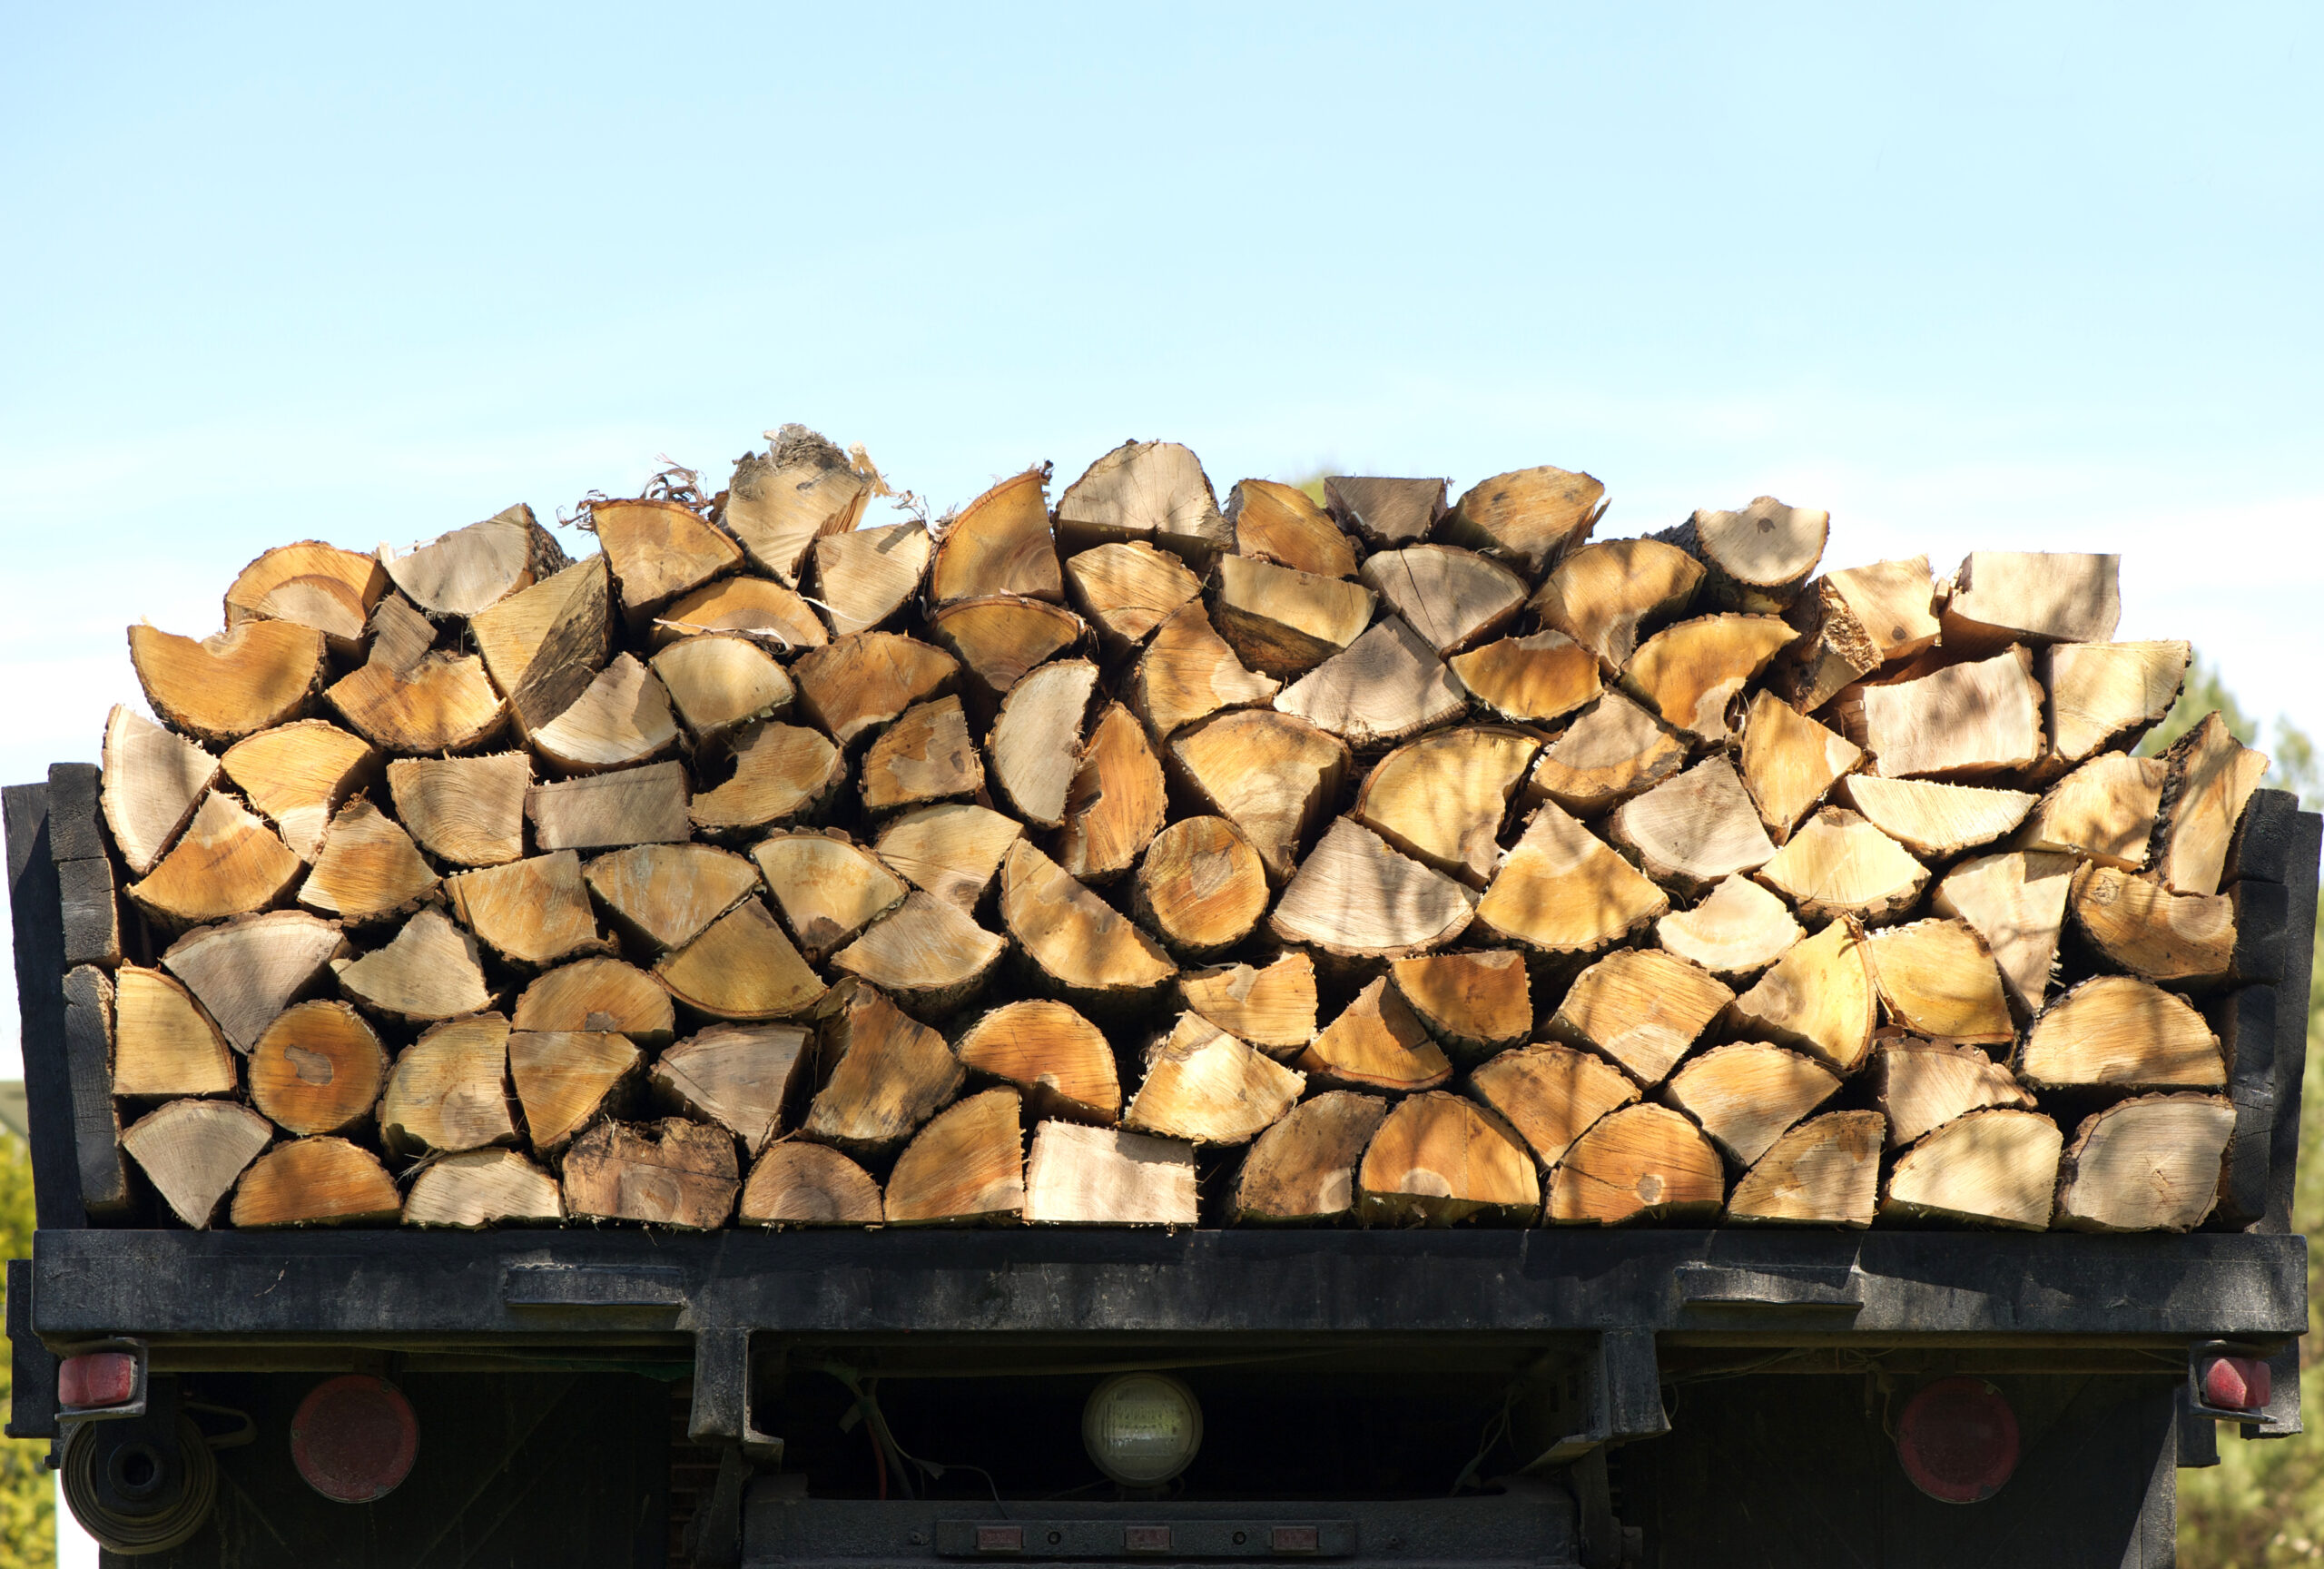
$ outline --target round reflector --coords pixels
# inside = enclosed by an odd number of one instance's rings
[[[314,1387],[302,1401],[292,1421],[291,1447],[295,1468],[306,1482],[322,1495],[340,1502],[369,1502],[391,1493],[409,1475],[416,1456],[418,1427],[410,1405],[397,1388],[379,1378],[358,1374],[330,1378]]]
[[[1921,1389],[1906,1405],[1898,1426],[1897,1445],[1900,1460],[1909,1478],[1921,1492],[1939,1501],[1961,1504],[1980,1502],[1994,1495],[2013,1474],[2020,1456],[2019,1430],[2012,1408],[1997,1389],[1980,1378],[1957,1377],[1939,1380]]]
[[[1153,1373],[1135,1373],[1112,1377],[1096,1389],[1085,1408],[1082,1433],[1089,1457],[1107,1476],[1124,1486],[1152,1487],[1168,1482],[1185,1469],[1198,1451],[1202,1436],[1201,1408],[1190,1390],[1177,1379]]]

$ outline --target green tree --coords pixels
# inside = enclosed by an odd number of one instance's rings
[[[44,1463],[48,1448],[46,1441],[0,1439],[0,1569],[45,1569],[55,1563],[54,1486]],[[26,1145],[15,1134],[0,1132],[0,1259],[29,1257],[34,1223],[32,1176]],[[11,1392],[9,1359],[0,1355],[0,1408],[4,1408]]]

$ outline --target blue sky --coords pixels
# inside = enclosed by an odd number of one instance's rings
[[[1834,511],[1833,566],[1925,550],[1945,570],[1974,547],[2124,550],[2125,636],[2192,636],[2257,711],[2324,728],[2310,677],[2324,649],[2319,275],[2324,10],[2287,7],[242,7],[223,17],[180,8],[0,7],[0,775],[33,778],[54,756],[93,756],[105,706],[134,696],[121,625],[210,631],[232,572],[271,542],[408,543],[525,499],[546,516],[591,488],[634,492],[666,453],[717,479],[763,429],[796,419],[854,443],[941,508],[1040,458],[1066,479],[1126,437],[1191,443],[1218,485],[1324,468],[1475,478],[1541,461],[1590,469],[1610,486],[1606,534],[1639,532],[1764,493]]]

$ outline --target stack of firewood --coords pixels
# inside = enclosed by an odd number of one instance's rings
[[[2188,1229],[2211,1217],[2233,1120],[2222,1043],[2199,1004],[2233,982],[2238,897],[2221,873],[2264,762],[2212,715],[2160,758],[2129,750],[2173,706],[2188,644],[2116,641],[2117,558],[1979,551],[1940,581],[1924,557],[1822,573],[1828,516],[1766,498],[1649,537],[1594,541],[1600,483],[1552,467],[1496,475],[1448,504],[1443,479],[1239,483],[1223,508],[1193,452],[1159,441],[1118,448],[1051,501],[1046,466],[1014,475],[938,523],[866,516],[888,489],[864,456],[788,426],[717,495],[681,470],[579,519],[601,548],[575,562],[522,506],[400,555],[291,543],[242,569],[208,639],[129,628],[152,719],[117,707],[104,734],[102,806],[128,903],[104,1005],[123,1168],[122,1211],[247,1227],[373,1221],[459,1227],[615,1219],[667,1225],[1737,1220],[1860,1226],[1888,1219],[2116,1230]]]

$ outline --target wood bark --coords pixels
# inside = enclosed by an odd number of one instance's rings
[[[1786,1133],[1736,1184],[1725,1217],[1728,1221],[1839,1226],[1861,1230],[1876,1218],[1884,1119],[1876,1111],[1844,1110],[1816,1118]]]
[[[2083,1121],[2062,1158],[2054,1224],[2061,1229],[2111,1232],[2188,1231],[2209,1218],[2219,1198],[2221,1165],[2237,1120],[2234,1103],[2223,1097],[2185,1093],[2133,1098],[2096,1112]]]
[[[306,720],[259,733],[234,745],[219,761],[225,774],[261,814],[267,817],[300,859],[311,863],[332,816],[353,793],[375,777],[382,755],[369,743],[323,720]],[[133,872],[140,870],[110,813],[107,817]],[[108,762],[106,785],[109,794],[113,786],[112,765]],[[150,843],[150,830],[138,843]],[[135,777],[134,767],[123,779]]]
[[[2073,988],[2031,1021],[2015,1063],[2018,1075],[2034,1089],[2103,1086],[2137,1090],[2225,1089],[2227,1066],[2219,1041],[2201,1014],[2181,998],[2133,976],[2097,976]]]
[[[378,1114],[382,1139],[391,1150],[406,1153],[468,1151],[517,1141],[517,1130],[507,1098],[509,1022],[500,1014],[489,1013],[436,1025],[397,1057],[381,1096]]]
[[[1942,629],[1935,609],[1935,586],[1926,556],[1831,572],[1811,583],[1786,615],[1804,634],[1788,656],[1779,677],[1787,697],[1803,711],[1819,708],[1847,686],[1889,665],[1909,661],[1935,645]]]
[[[288,1140],[267,1150],[244,1170],[236,1185],[229,1212],[231,1225],[239,1229],[309,1225],[354,1225],[395,1222],[403,1208],[395,1187],[377,1156],[341,1138],[320,1137]]]
[[[1867,1055],[1877,1018],[1877,1001],[1867,946],[1859,929],[1842,918],[1789,950],[1728,1008],[1729,1027],[1802,1050],[1843,1075],[1855,1071]]]
[[[1591,953],[1613,945],[1669,909],[1668,896],[1552,800],[1540,805],[1475,908],[1476,923],[1495,934],[1548,954]]]
[[[1521,723],[1547,723],[1562,717],[1598,699],[1604,689],[1599,664],[1590,652],[1562,633],[1552,630],[1521,637],[1505,637],[1452,656],[1447,667],[1472,698],[1502,718]]]
[[[2008,1069],[1980,1050],[1905,1037],[1884,1041],[1874,1059],[1874,1081],[1878,1107],[1886,1116],[1891,1147],[1911,1144],[1927,1133],[1974,1110],[1991,1108],[2034,1110],[2037,1102]]]
[[[874,1158],[891,1153],[957,1095],[967,1077],[963,1066],[938,1031],[907,1016],[872,985],[858,985],[847,1003],[824,1027],[823,1047],[832,1064],[827,1080],[816,1092],[800,1126],[802,1137],[835,1146],[859,1157]]]
[[[995,1089],[970,1096],[940,1113],[921,1130],[896,1161],[884,1194],[885,1220],[890,1225],[975,1222],[1013,1219],[1024,1215],[1027,1199],[1019,1097],[1014,1089]]]
[[[741,1195],[737,1216],[740,1222],[778,1228],[791,1226],[873,1226],[883,1219],[881,1194],[878,1182],[847,1156],[823,1145],[783,1141],[769,1147],[753,1166]]]
[[[1541,1186],[1534,1165],[1516,1134],[1492,1112],[1456,1095],[1440,1092],[1417,1095],[1393,1106],[1366,1149],[1358,1175],[1361,1211],[1368,1221],[1402,1225],[1447,1226],[1470,1219],[1531,1224],[1541,1213]]]
[[[1664,915],[1655,925],[1655,941],[1666,951],[1729,982],[1741,982],[1757,976],[1805,936],[1805,930],[1780,899],[1746,876],[1721,879],[1694,908]]]
[[[1038,1224],[1059,1224],[1194,1226],[1199,1215],[1193,1148],[1182,1141],[1112,1129],[1048,1120],[1036,1129],[1026,1174],[1025,1220]]]
[[[1263,712],[1229,713],[1172,738],[1168,754],[1193,790],[1211,810],[1232,823],[1259,854],[1272,881],[1288,878],[1300,842],[1324,821],[1346,775],[1351,757],[1345,744],[1295,716]]]
[[[1470,1076],[1467,1091],[1510,1124],[1545,1170],[1556,1166],[1578,1139],[1609,1112],[1639,1100],[1639,1089],[1622,1071],[1592,1053],[1561,1045],[1537,1044],[1505,1051],[1477,1068]]]
[[[1640,1103],[1607,1114],[1578,1139],[1551,1174],[1545,1216],[1552,1222],[1616,1224],[1648,1219],[1673,1219],[1712,1217],[1726,1199],[1725,1172],[1719,1156],[1702,1132],[1680,1114],[1660,1106]]]
[[[531,761],[525,753],[513,752],[469,757],[399,760],[388,765],[387,775],[398,819],[423,848],[442,860],[468,867],[504,863],[523,856],[526,803],[532,781]]]
[[[1615,1061],[1645,1086],[1660,1082],[1735,998],[1735,993],[1715,978],[1667,953],[1649,950],[1623,950],[1592,964],[1577,977],[1545,1029],[1549,1035],[1570,1044],[1590,1048]]]
[[[351,1006],[340,1002],[313,1001],[289,1008],[271,1024],[250,1054],[249,1084],[252,1103],[271,1120],[295,1135],[341,1133],[369,1119],[387,1077],[389,1061],[378,1036]]]
[[[1133,896],[1137,919],[1181,961],[1216,955],[1248,937],[1271,900],[1264,863],[1242,834],[1223,816],[1192,816],[1169,824],[1154,836],[1138,864]]]
[[[1899,1157],[1886,1182],[1880,1209],[1881,1218],[1932,1219],[2038,1231],[2049,1227],[2063,1138],[2052,1120],[2034,1112],[1998,1108],[1973,1111],[1931,1132]]]
[[[649,1088],[659,1101],[682,1114],[724,1129],[740,1140],[747,1156],[757,1158],[783,1129],[785,1114],[805,1081],[812,1036],[808,1030],[791,1024],[723,1024],[712,1026],[665,1051],[649,1072]]]
[[[1742,1167],[1752,1167],[1789,1130],[1840,1090],[1840,1079],[1827,1068],[1797,1051],[1748,1041],[1717,1047],[1686,1062],[1663,1088],[1662,1098],[1698,1122],[1714,1143]]]
[[[1246,1145],[1288,1113],[1305,1086],[1305,1075],[1284,1067],[1193,1012],[1181,1013],[1173,1030],[1147,1052],[1144,1077],[1123,1115],[1122,1125],[1131,1130],[1181,1140],[1200,1146]]]
[[[1235,1215],[1237,1221],[1300,1224],[1343,1220],[1355,1214],[1357,1173],[1364,1152],[1388,1111],[1386,1100],[1348,1091],[1326,1091],[1296,1106],[1256,1139],[1240,1170],[1235,1193]]]
[[[1590,475],[1543,466],[1492,476],[1466,491],[1435,530],[1439,538],[1483,552],[1497,552],[1504,562],[1534,580],[1584,542],[1604,508],[1604,486]]]
[[[1060,1002],[1039,1000],[1012,1002],[980,1015],[956,1040],[953,1050],[962,1067],[1015,1086],[1032,1116],[1113,1125],[1119,1118],[1124,1100],[1112,1048],[1104,1034],[1075,1010]]]
[[[937,605],[1000,593],[1053,601],[1062,598],[1062,584],[1056,548],[1051,536],[1046,494],[1049,468],[1045,465],[1018,474],[984,492],[940,528],[931,575],[931,597]]]
[[[221,1204],[244,1171],[271,1140],[274,1130],[261,1116],[229,1100],[187,1099],[170,1101],[134,1122],[121,1134],[121,1147],[133,1159],[172,1212],[183,1223],[197,1230],[208,1229],[216,1219]]]
[[[1439,948],[1457,938],[1472,920],[1476,896],[1459,883],[1396,851],[1381,837],[1352,819],[1338,819],[1294,873],[1268,921],[1275,938],[1343,959],[1398,958]]]
[[[1275,481],[1245,479],[1235,486],[1223,517],[1232,530],[1235,553],[1324,577],[1350,577],[1357,573],[1357,558],[1354,547],[1325,510],[1300,488]]]
[[[1452,1071],[1451,1062],[1403,999],[1381,977],[1368,983],[1329,1026],[1317,1034],[1293,1062],[1320,1086],[1409,1093],[1434,1089],[1450,1081]]]
[[[673,1117],[639,1125],[601,1120],[583,1131],[566,1151],[562,1164],[564,1199],[567,1213],[579,1219],[630,1220],[682,1230],[717,1230],[733,1214],[741,1185],[733,1136],[725,1130]]]

